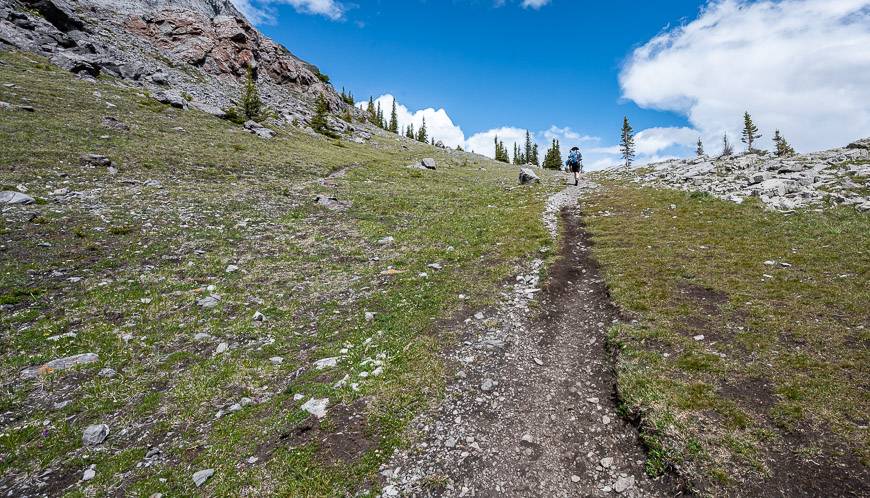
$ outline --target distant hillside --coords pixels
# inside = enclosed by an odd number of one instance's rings
[[[765,152],[719,157],[702,156],[698,158],[669,160],[632,169],[623,167],[611,169],[604,174],[609,177],[626,178],[644,185],[707,192],[721,198],[740,203],[748,197],[757,197],[766,205],[779,210],[789,210],[811,206],[851,205],[862,211],[870,211],[870,138],[853,142],[846,147],[812,153],[779,157]]]

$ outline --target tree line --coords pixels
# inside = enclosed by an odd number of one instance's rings
[[[497,135],[494,137],[495,155],[495,160],[509,164],[522,165],[532,165],[555,170],[561,169],[562,165],[562,157],[559,140],[554,139],[544,156],[543,162],[540,161],[538,144],[533,142],[529,131],[527,129],[524,144],[521,146],[514,142],[512,157],[504,143]]]
[[[626,167],[630,167],[634,160],[636,153],[633,129],[630,124],[628,118],[624,117],[623,125],[620,137],[619,150]],[[747,153],[760,153],[762,149],[757,149],[755,145],[762,135],[753,120],[748,110],[743,117],[744,124],[741,133],[741,142],[745,144]],[[777,128],[774,134],[773,140],[775,148],[774,153],[777,157],[784,157],[796,154],[795,150]],[[727,133],[723,133],[722,151],[719,157],[726,157],[734,154],[734,147],[729,141]],[[706,156],[703,141],[699,136],[696,146],[696,153],[698,157]]]

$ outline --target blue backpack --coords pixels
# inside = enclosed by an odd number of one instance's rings
[[[582,155],[579,150],[575,151],[571,151],[568,156],[567,165],[572,166],[579,166],[582,161]]]

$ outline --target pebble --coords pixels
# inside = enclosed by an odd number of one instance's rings
[[[229,347],[227,342],[221,342],[217,347],[215,351],[215,354],[221,354],[227,351]]]

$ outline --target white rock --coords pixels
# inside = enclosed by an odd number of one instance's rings
[[[96,473],[94,469],[90,468],[89,468],[85,470],[83,474],[82,481],[89,481],[93,479],[95,477]]]
[[[628,477],[623,477],[619,478],[613,486],[614,491],[618,493],[622,493],[630,489],[634,488],[635,484],[635,479],[632,475]]]
[[[317,370],[321,370],[327,368],[331,368],[337,366],[339,358],[335,357],[331,357],[329,358],[325,358],[315,361],[314,365]]]
[[[319,399],[311,398],[299,408],[313,415],[318,419],[323,418],[326,414],[329,403],[329,399],[327,398]]]
[[[239,268],[237,265],[231,264],[227,266],[225,270],[225,273],[231,273],[235,272],[239,270]]]
[[[217,347],[215,351],[215,354],[221,354],[227,351],[229,347],[228,343],[224,342],[221,342]]]

